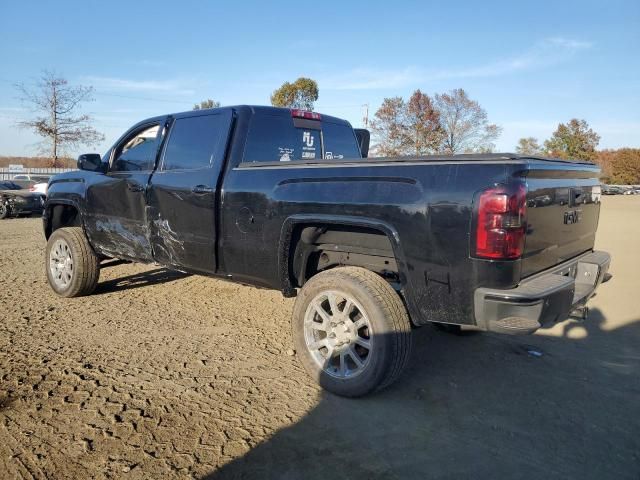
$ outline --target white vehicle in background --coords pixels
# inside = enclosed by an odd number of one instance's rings
[[[35,193],[40,193],[44,195],[48,194],[47,193],[48,182],[39,182],[41,183],[36,183],[32,185],[29,187],[29,191]]]
[[[46,186],[51,176],[46,174],[33,174],[25,173],[23,174],[17,174],[12,177],[12,181],[17,184],[24,189],[28,189],[39,193],[46,194]],[[37,185],[39,185],[37,190],[32,190]],[[38,184],[45,184],[43,186]]]

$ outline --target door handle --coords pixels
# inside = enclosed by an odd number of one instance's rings
[[[205,185],[197,185],[192,188],[192,192],[196,194],[205,194],[214,193],[214,189]]]
[[[128,190],[132,192],[142,192],[144,189],[142,185],[138,184],[128,183],[127,186]]]

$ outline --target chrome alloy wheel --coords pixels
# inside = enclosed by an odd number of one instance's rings
[[[360,304],[353,297],[338,291],[324,291],[317,295],[310,303],[306,311],[304,319],[304,335],[306,346],[319,367],[329,375],[342,379],[351,378],[361,373],[370,363],[373,341],[373,335],[369,318]]]
[[[66,241],[62,239],[58,239],[50,250],[49,259],[49,265],[51,276],[57,287],[64,289],[68,287],[72,280],[73,272],[73,260],[70,248]]]

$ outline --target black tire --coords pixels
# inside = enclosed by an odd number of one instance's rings
[[[5,202],[1,201],[0,202],[0,219],[4,219],[9,217],[10,213],[10,211],[9,207]]]
[[[47,243],[45,259],[45,266],[48,282],[57,295],[68,298],[89,295],[94,291],[99,279],[100,267],[99,260],[89,243],[81,227],[66,227],[55,230],[50,237]],[[68,248],[72,262],[71,278],[67,285],[62,286],[55,282],[50,264],[51,253],[58,240],[65,242]]]
[[[348,397],[358,397],[389,386],[399,377],[409,360],[411,347],[411,328],[408,313],[400,296],[382,277],[368,270],[357,267],[342,267],[319,273],[310,279],[298,293],[294,308],[292,320],[292,330],[295,347],[301,362],[309,374],[325,389],[337,395]],[[371,326],[370,338],[374,339],[368,352],[365,366],[354,378],[337,378],[323,369],[307,342],[305,335],[305,317],[312,302],[324,292],[337,292],[353,298],[364,310]]]

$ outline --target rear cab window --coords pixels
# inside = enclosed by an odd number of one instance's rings
[[[325,159],[360,159],[361,157],[356,136],[349,124],[323,117],[319,120],[294,117],[286,112],[271,113],[257,112],[253,115],[249,129],[242,162],[248,163],[265,162],[282,162],[309,161]]]

